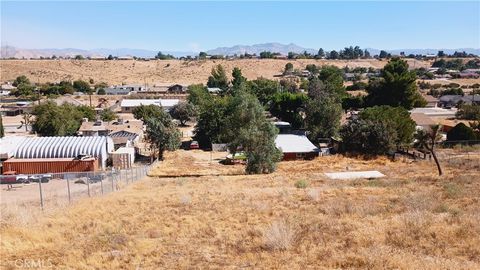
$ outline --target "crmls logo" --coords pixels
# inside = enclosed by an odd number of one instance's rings
[[[29,268],[36,269],[49,268],[53,268],[53,265],[50,259],[17,259],[14,264],[16,267],[21,268]]]

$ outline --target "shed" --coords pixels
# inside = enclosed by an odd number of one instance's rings
[[[319,155],[319,150],[305,135],[287,134],[279,134],[275,140],[276,147],[283,152],[283,160],[311,159],[313,159]]]
[[[134,162],[135,158],[135,149],[132,147],[121,147],[113,153],[112,154],[112,164],[114,168],[119,169],[126,169],[131,168]]]

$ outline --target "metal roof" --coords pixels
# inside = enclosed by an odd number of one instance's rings
[[[306,136],[302,135],[288,134],[279,134],[275,140],[276,147],[280,149],[284,153],[301,153],[314,152],[318,152],[319,149],[313,144],[309,140]]]
[[[33,137],[27,138],[17,145],[14,156],[16,158],[30,159],[45,158],[73,158],[85,154],[95,157],[102,161],[102,165],[105,166],[108,155],[114,148],[112,139],[104,136],[88,136],[84,137]]]
[[[154,105],[161,106],[165,108],[169,108],[179,103],[179,99],[123,99],[121,103],[121,107],[137,107],[143,105]]]

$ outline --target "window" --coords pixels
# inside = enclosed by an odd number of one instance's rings
[[[296,153],[296,158],[299,159],[305,159],[306,155],[306,153]]]

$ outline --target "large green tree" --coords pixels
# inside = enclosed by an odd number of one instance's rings
[[[200,107],[207,102],[211,101],[213,97],[212,96],[208,91],[207,87],[206,87],[202,84],[193,84],[188,87],[187,92],[188,93],[187,100],[190,103],[198,107]]]
[[[172,151],[173,150],[178,149],[181,143],[181,136],[180,132],[170,116],[166,113],[164,113],[159,117],[153,117],[147,118],[145,122],[146,126],[146,140],[150,143],[153,156],[157,156],[159,160],[163,160],[165,151],[168,150]]]
[[[134,109],[132,113],[133,113],[134,118],[137,119],[141,120],[145,122],[147,119],[152,118],[161,118],[165,113],[162,107],[161,106],[153,105],[140,105]]]
[[[204,103],[199,108],[199,113],[196,125],[194,131],[194,139],[198,141],[201,148],[210,148],[212,143],[224,143],[221,136],[222,131],[225,127],[225,123],[226,113],[229,102],[230,96],[224,97],[216,96]]]
[[[95,114],[94,110],[87,106],[76,106],[66,103],[59,106],[51,101],[47,101],[47,102],[34,106],[32,114],[36,116],[32,126],[34,132],[35,132],[42,136],[71,136],[75,135],[79,128],[84,117],[94,121]]]
[[[370,105],[386,105],[398,107],[399,106],[409,109],[425,106],[426,102],[417,89],[416,79],[417,79],[415,71],[409,71],[407,62],[399,58],[393,58],[386,64],[381,73],[381,78],[370,81],[369,85],[366,89],[368,93],[367,102]]]
[[[229,145],[230,150],[234,155],[240,147],[244,150],[247,157],[247,162],[246,173],[270,173],[274,171],[276,167],[276,163],[281,159],[281,152],[275,147],[275,140],[277,133],[276,128],[265,118],[264,109],[256,97],[243,91],[242,91],[232,98],[227,110],[227,115],[225,121],[226,125],[222,131],[222,137]]]
[[[92,90],[89,83],[85,81],[81,80],[77,80],[73,82],[73,88],[77,91],[79,92],[91,94],[92,92]]]
[[[223,90],[223,91],[227,91],[228,89],[228,79],[225,70],[222,65],[217,65],[216,67],[212,68],[211,75],[208,79],[207,86],[210,87],[217,87]]]
[[[396,146],[407,145],[411,144],[415,130],[416,124],[411,118],[409,112],[405,109],[401,107],[381,106],[375,106],[363,110],[360,114],[360,118],[366,120],[378,123],[380,122],[390,127],[395,133],[394,137],[396,138],[394,142]]]
[[[247,87],[251,93],[255,95],[263,105],[266,105],[272,98],[275,94],[279,92],[280,86],[279,82],[274,80],[270,80],[262,77],[247,82]]]
[[[300,128],[304,126],[304,121],[302,116],[302,112],[304,109],[305,104],[309,97],[301,93],[297,93],[281,92],[274,95],[271,100],[270,109],[270,113],[274,116],[278,118],[283,121],[289,122],[293,128]]]
[[[342,114],[342,105],[329,96],[324,98],[316,98],[308,100],[305,111],[305,120],[306,128],[309,132],[309,138],[315,142],[318,138],[329,138],[337,136],[340,128],[340,122]]]
[[[181,125],[185,126],[186,122],[190,120],[197,115],[196,109],[194,105],[190,103],[184,102],[180,102],[171,108],[170,113],[171,116],[175,119],[179,120]]]

